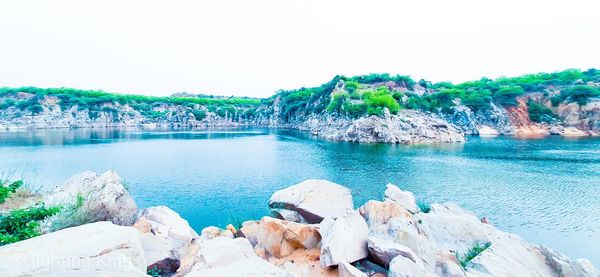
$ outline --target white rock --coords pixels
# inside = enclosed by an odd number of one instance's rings
[[[359,270],[358,269],[347,262],[342,262],[338,265],[338,269],[339,277],[367,277],[367,274]]]
[[[411,212],[414,213],[418,212],[419,210],[416,204],[416,200],[414,194],[411,192],[402,190],[396,186],[390,183],[386,185],[386,189],[384,194],[385,198],[398,203]]]
[[[135,276],[146,276],[146,265],[138,231],[132,227],[117,226],[109,222],[98,222],[65,229],[59,231],[0,247],[0,270],[3,276]]]
[[[479,136],[486,137],[491,137],[498,136],[499,134],[499,132],[495,129],[492,128],[488,126],[482,126],[482,127],[478,129],[478,132]]]
[[[361,215],[357,212],[353,210],[346,210],[346,212],[334,217],[327,217],[320,223],[320,232],[322,237],[321,256],[321,263],[322,267],[326,267],[339,264],[341,262],[345,261],[350,263],[359,260],[368,256],[367,242],[369,230],[367,224]]]
[[[254,251],[248,240],[244,238],[237,238],[235,239],[223,237],[218,237],[207,241],[200,245],[197,255],[197,260],[189,272],[186,276],[288,276],[285,272],[257,256]]]
[[[234,234],[229,230],[223,229],[213,226],[209,226],[202,229],[200,236],[200,239],[205,240],[210,240],[214,238],[221,237],[234,238]]]
[[[401,255],[414,261],[421,258],[412,250],[408,247],[398,243],[391,241],[373,237],[369,237],[368,242],[368,249],[371,256],[375,262],[386,268],[388,267],[390,263],[396,256]]]
[[[62,212],[53,217],[49,218],[44,229],[47,231],[99,221],[109,221],[119,225],[132,225],[135,220],[137,212],[137,206],[127,191],[118,175],[113,171],[108,171],[99,176],[96,173],[87,171],[76,175],[72,177],[63,184],[54,189],[51,193],[44,197],[45,206],[59,206],[68,207],[76,205],[79,197],[82,203],[81,207],[77,208],[77,218],[64,218],[73,216]]]
[[[199,235],[190,227],[190,226],[187,220],[183,219],[178,213],[165,206],[158,206],[154,207],[150,207],[143,210],[140,214],[138,218],[144,218],[150,222],[152,233],[159,236],[166,237],[170,237],[184,241],[189,241]]]
[[[421,227],[419,222],[414,215],[399,204],[393,201],[388,200],[383,202],[370,200],[358,209],[360,213],[367,221],[371,236],[386,239],[406,246],[414,251],[419,257],[425,261],[427,269],[432,270],[435,268],[434,252],[434,247],[428,238],[426,232]]]
[[[388,277],[432,277],[436,276],[435,274],[426,270],[420,260],[416,260],[414,261],[404,256],[400,255],[391,261],[389,268]]]
[[[338,215],[348,209],[353,209],[352,195],[350,189],[334,183],[324,180],[310,179],[281,190],[276,191],[271,197],[269,202],[269,206],[272,210],[280,215],[283,219],[291,221],[296,221],[304,223],[319,223],[326,217]],[[290,213],[291,210],[296,213]]]

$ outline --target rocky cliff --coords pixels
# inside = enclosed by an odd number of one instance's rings
[[[272,98],[260,99],[181,94],[170,97],[154,97],[126,95],[68,89],[0,88],[0,130],[23,128],[69,128],[137,126],[190,127],[196,128],[250,126],[289,128],[308,131],[319,137],[336,141],[406,143],[462,142],[466,135],[505,135],[528,136],[560,135],[569,136],[600,136],[600,71],[591,69],[586,71],[570,70],[553,73],[539,73],[510,78],[485,79],[456,85],[444,82],[435,84],[424,80],[416,82],[406,76],[378,74],[351,77],[337,76],[332,80],[318,87],[277,92]]]
[[[239,226],[228,225],[225,229],[206,227],[198,233],[174,211],[165,206],[151,207],[139,210],[114,172],[108,172],[99,176],[89,171],[76,176],[41,198],[52,203],[61,203],[63,207],[72,207],[70,203],[77,203],[75,210],[65,210],[45,220],[43,226],[62,226],[51,230],[47,229],[43,235],[0,246],[0,270],[4,276],[235,276],[437,276],[445,277],[468,276],[548,276],[599,277],[600,271],[586,259],[573,260],[550,248],[528,243],[516,235],[500,231],[485,219],[450,203],[440,204],[416,204],[414,195],[391,184],[386,185],[383,199],[369,201],[356,209],[354,205],[351,191],[343,186],[324,180],[307,180],[274,193],[268,204],[273,214],[257,220],[246,221]],[[2,235],[13,230],[1,230]],[[66,226],[63,219],[71,219]],[[1,215],[11,212],[4,210]]]

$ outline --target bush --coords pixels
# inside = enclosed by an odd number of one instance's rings
[[[506,106],[517,106],[518,104],[516,97],[520,96],[524,94],[524,89],[519,86],[512,86],[508,87],[504,87],[499,89],[494,95],[495,100],[501,105]]]
[[[200,121],[206,118],[206,112],[204,110],[194,109],[192,112],[196,120]]]
[[[19,180],[12,182],[11,181],[9,185],[8,183],[10,182],[0,180],[0,204],[4,203],[5,202],[7,198],[9,198],[11,194],[15,193],[23,184],[23,180]]]
[[[35,104],[33,105],[28,108],[29,110],[32,114],[38,114],[42,112],[43,111],[43,107],[39,104]]]
[[[545,106],[530,100],[527,104],[529,116],[531,120],[538,123],[549,122],[556,120],[556,116],[552,111],[552,110]]]
[[[0,104],[0,110],[3,110],[10,107],[15,105],[15,100],[11,99],[7,99],[5,100],[1,103]]]
[[[585,85],[579,85],[561,90],[560,95],[561,100],[566,101],[575,102],[580,105],[584,105],[588,103],[591,98],[600,97],[600,90],[597,88]]]
[[[60,207],[54,207],[46,208],[43,203],[35,206],[13,210],[7,214],[0,216],[0,245],[3,245],[31,238],[40,235],[39,226],[39,221],[43,220],[58,213],[60,211]]]
[[[431,205],[427,202],[420,200],[416,202],[417,206],[421,212],[425,213],[429,213],[431,210]]]

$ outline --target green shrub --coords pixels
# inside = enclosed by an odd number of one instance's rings
[[[499,89],[494,95],[495,100],[501,105],[506,106],[517,106],[518,104],[516,97],[520,96],[524,94],[524,89],[519,86],[512,86],[508,87],[504,87]]]
[[[349,81],[345,82],[345,90],[351,93],[355,92],[359,87],[359,83],[355,81]]]
[[[364,103],[357,103],[345,102],[343,108],[345,113],[349,116],[353,118],[357,118],[362,116],[366,114],[368,109],[367,105]]]
[[[151,276],[152,277],[160,277],[164,274],[163,273],[156,265],[151,268],[148,268],[147,271],[147,275]]]
[[[198,109],[194,109],[192,112],[196,120],[200,121],[206,118],[206,112],[203,110]]]
[[[33,105],[28,108],[29,110],[32,114],[38,114],[42,112],[43,111],[43,107],[39,104],[35,104]]]
[[[338,92],[340,93],[333,93],[331,99],[331,100],[326,109],[328,113],[341,113],[344,103],[348,97],[347,93]]]
[[[456,256],[459,261],[460,264],[464,269],[468,263],[478,255],[487,249],[491,246],[491,242],[481,243],[477,242],[469,249],[464,253],[460,254],[456,253]]]
[[[552,110],[545,106],[530,100],[527,104],[529,116],[531,120],[538,123],[549,122],[556,120],[556,116],[552,111]]]
[[[0,110],[2,110],[10,107],[15,105],[15,100],[11,99],[6,99],[1,103],[0,104]]]
[[[0,180],[0,204],[5,202],[7,198],[9,198],[11,194],[16,192],[23,184],[23,181],[21,180],[14,181],[9,183],[8,181],[4,181]]]
[[[431,210],[431,205],[427,202],[420,200],[416,202],[417,206],[421,212],[425,213],[429,213]]]
[[[46,208],[43,203],[38,205],[21,209],[12,210],[8,214],[0,215],[0,245],[3,245],[27,239],[40,235],[39,226],[39,221],[43,220],[58,213],[60,211],[60,207],[54,207]]]
[[[561,90],[560,94],[560,98],[564,101],[575,102],[580,105],[584,105],[588,103],[591,98],[600,97],[600,90],[597,88],[585,85],[579,85],[571,87]]]

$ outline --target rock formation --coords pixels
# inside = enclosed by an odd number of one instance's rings
[[[59,275],[73,276],[90,275],[125,276],[143,276],[147,273],[164,276],[380,276],[436,276],[445,277],[468,276],[582,276],[600,277],[600,272],[586,259],[573,260],[549,248],[528,243],[516,235],[501,231],[453,203],[433,204],[427,212],[418,209],[411,193],[388,183],[384,201],[371,200],[354,210],[349,190],[337,184],[321,180],[309,180],[274,193],[270,203],[286,203],[294,215],[282,220],[266,216],[257,221],[245,221],[239,230],[231,225],[224,229],[213,227],[204,228],[199,235],[175,212],[164,206],[150,207],[140,211],[133,226],[119,226],[107,221],[86,224],[60,230],[0,247],[0,270],[3,276]],[[68,199],[66,191],[78,191],[83,184],[96,188],[105,188],[101,184],[115,184],[119,178],[112,171],[99,176],[88,172],[71,179],[64,187],[50,194],[59,199]],[[114,220],[121,224],[131,223],[128,212],[124,218],[100,209],[102,216],[90,220]],[[116,206],[127,211],[132,207],[128,201],[108,201]],[[115,199],[114,189],[100,189],[106,196],[99,199]],[[332,200],[339,202],[335,205],[318,202]],[[280,206],[270,205],[272,209],[281,210]]]

